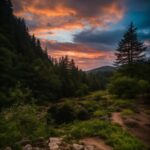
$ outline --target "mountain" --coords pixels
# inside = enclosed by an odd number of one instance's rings
[[[104,66],[97,68],[87,71],[89,73],[95,73],[93,74],[98,73],[111,72],[113,72],[115,69],[115,67],[111,66]]]

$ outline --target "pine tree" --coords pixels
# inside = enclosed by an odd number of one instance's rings
[[[136,29],[133,24],[134,23],[131,23],[127,31],[124,35],[122,40],[119,43],[116,54],[115,55],[117,56],[116,63],[117,66],[128,64],[134,64],[136,63],[144,60],[145,56],[144,51],[145,53],[146,48],[143,44],[142,42],[138,41],[136,30]]]

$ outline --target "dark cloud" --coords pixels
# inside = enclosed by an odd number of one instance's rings
[[[22,0],[13,0],[15,13],[16,15],[24,17],[28,20],[28,19],[33,20],[39,24],[39,26],[44,28],[47,27],[51,28],[50,27],[54,28],[55,25],[55,27],[64,28],[65,24],[71,26],[71,25],[75,28],[89,26],[97,27],[98,26],[106,26],[107,24],[116,22],[121,19],[122,19],[124,13],[124,9],[123,4],[120,0],[107,0],[103,1],[99,0],[59,0],[61,1],[55,0],[26,0],[20,1]],[[38,29],[38,26],[34,27]]]
[[[83,31],[78,34],[74,35],[74,40],[75,42],[88,43],[95,43],[107,45],[113,45],[120,39],[123,34],[123,31],[121,30],[112,30],[114,31],[109,30],[105,31],[89,30],[85,30],[87,31]]]

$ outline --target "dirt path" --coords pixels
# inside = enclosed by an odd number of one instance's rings
[[[116,112],[112,113],[112,118],[111,116],[112,123],[116,123],[120,125],[121,127],[125,128],[125,125],[123,120],[121,116],[121,113],[119,112]]]
[[[96,149],[97,150],[112,150],[112,148],[110,146],[106,145],[104,141],[99,138],[95,138],[97,137],[93,138],[86,138],[80,141],[82,143],[85,145],[91,145],[95,147]]]
[[[134,115],[134,116],[126,118],[127,119],[123,119],[121,116],[121,113],[120,112],[116,112],[112,113],[112,115],[111,119],[113,123],[117,123],[118,124],[125,129],[126,129],[131,133],[137,137],[142,141],[149,147],[150,147],[150,115],[148,115],[141,110],[141,112]],[[132,127],[128,126],[129,122],[131,124],[135,124]]]

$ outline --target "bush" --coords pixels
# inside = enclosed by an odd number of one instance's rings
[[[81,84],[79,88],[76,92],[76,96],[83,96],[88,93],[89,89],[89,87],[85,84]]]
[[[140,80],[138,81],[139,93],[142,94],[146,94],[150,92],[150,85],[148,81],[144,80]]]
[[[138,91],[138,85],[136,80],[128,77],[118,77],[117,79],[113,80],[110,84],[108,88],[109,92],[116,95],[121,98],[133,98],[137,95]]]
[[[61,104],[56,104],[51,107],[48,111],[48,120],[52,118],[55,123],[59,124],[72,122],[75,118],[75,113],[74,109],[71,108],[73,108],[70,104],[66,103],[59,103]]]
[[[47,137],[48,130],[46,125],[46,121],[44,118],[44,116],[41,116],[41,118],[37,116],[37,111],[35,106],[31,106],[27,105],[25,106],[15,106],[9,110],[2,113],[1,112],[0,119],[0,148],[8,145],[13,147],[17,145],[18,142],[24,138],[26,138],[30,140],[35,140],[39,138],[40,137]],[[14,149],[16,149],[15,147]]]
[[[78,111],[77,114],[77,119],[82,120],[86,120],[90,118],[89,112],[84,108],[80,106],[80,108],[76,111]]]
[[[74,121],[75,120],[85,120],[89,119],[90,116],[88,111],[82,106],[78,104],[69,102],[65,102],[63,103],[55,104],[48,110],[48,114],[47,117],[49,124],[50,122],[51,121],[58,124],[69,123]]]
[[[133,110],[129,109],[124,109],[121,114],[123,117],[127,117],[131,116],[135,114]]]

